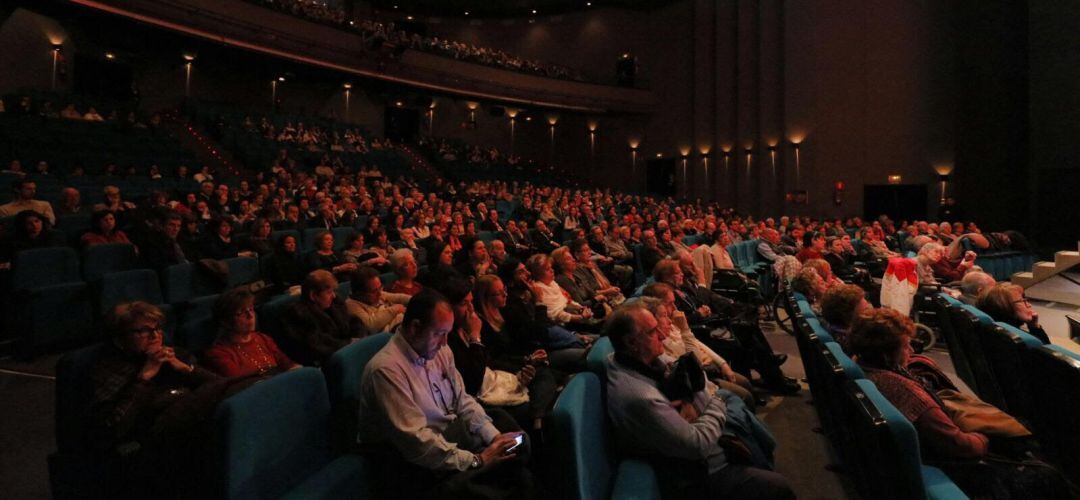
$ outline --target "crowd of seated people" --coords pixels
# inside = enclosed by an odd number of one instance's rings
[[[0,98],[0,113],[7,113],[24,117],[36,116],[48,120],[61,120],[89,122],[95,122],[114,125],[121,128],[129,128],[140,129],[155,128],[160,125],[161,117],[156,114],[151,116],[148,120],[137,115],[135,111],[126,111],[118,108],[107,110],[103,116],[93,104],[77,104],[73,102],[54,101],[62,96],[46,96],[38,98],[28,95],[11,94]]]
[[[437,178],[429,185],[346,172],[323,176],[281,168],[234,184],[219,182],[209,169],[200,170],[196,192],[155,191],[135,204],[110,185],[78,242],[81,246],[127,241],[136,246],[143,266],[157,270],[179,263],[249,256],[264,259],[263,276],[276,293],[299,295],[280,316],[280,336],[260,334],[255,312],[258,298],[242,290],[223,293],[213,311],[218,340],[193,358],[162,344],[160,311],[147,304],[119,306],[112,315],[138,314],[115,328],[116,357],[127,363],[119,375],[96,378],[102,385],[153,382],[153,391],[168,393],[183,384],[178,400],[144,410],[138,429],[123,429],[114,442],[154,438],[154,426],[187,426],[173,415],[189,405],[211,405],[245,386],[239,381],[268,376],[302,365],[321,366],[340,348],[384,330],[396,335],[364,379],[362,439],[394,457],[382,466],[419,475],[415,487],[469,488],[470,483],[516,488],[529,484],[528,468],[503,456],[521,430],[542,443],[544,418],[567,376],[586,369],[586,356],[601,334],[623,327],[614,362],[637,384],[656,384],[657,364],[692,358],[709,382],[688,399],[652,394],[667,401],[660,415],[634,415],[618,409],[617,433],[629,433],[675,417],[689,424],[672,443],[644,442],[642,451],[675,458],[708,457],[707,489],[734,492],[739,484],[755,484],[769,492],[766,498],[786,498],[790,490],[759,460],[746,470],[723,464],[738,446],[690,443],[722,431],[725,418],[751,418],[733,409],[754,410],[766,393],[791,394],[800,387],[780,371],[786,357],[773,352],[758,323],[759,300],[753,294],[731,298],[711,290],[722,269],[740,275],[726,245],[755,240],[762,259],[795,262],[792,287],[811,298],[839,332],[854,338],[858,322],[837,309],[867,307],[839,277],[860,255],[878,257],[871,242],[892,241],[894,250],[901,250],[890,221],[820,220],[804,217],[756,220],[712,204],[679,202],[614,192],[495,181],[450,182]],[[49,232],[54,205],[37,197],[28,177],[13,185],[17,198],[7,213],[15,215],[12,234],[4,237],[0,259],[7,263],[18,250],[65,244]],[[1003,304],[1000,318],[1038,332],[1038,320],[1011,289],[1003,301],[984,283],[973,292],[980,302]],[[404,390],[420,361],[439,366],[441,397]],[[118,398],[143,401],[126,390],[102,395],[101,409],[113,408]],[[72,187],[62,204],[66,213],[79,213],[81,193]],[[145,446],[147,454],[185,444],[168,441]],[[938,233],[912,225],[926,247]],[[433,470],[463,472],[447,485]],[[342,246],[336,240],[342,226],[354,229]],[[207,384],[206,397],[181,404]],[[143,487],[161,487],[168,479],[154,478]],[[350,283],[349,296],[338,296],[343,281]],[[187,427],[171,438],[206,430]],[[848,231],[875,235],[852,239]],[[963,277],[979,272],[972,264]],[[450,414],[464,419],[451,426]],[[649,282],[634,281],[640,272]]]
[[[435,36],[426,36],[399,29],[393,22],[383,23],[369,19],[351,19],[344,9],[316,1],[292,0],[251,0],[262,5],[268,6],[295,16],[328,24],[359,33],[364,39],[365,47],[378,48],[387,43],[490,66],[549,77],[577,81],[588,81],[582,73],[566,66],[518,57],[501,50],[448,40]]]

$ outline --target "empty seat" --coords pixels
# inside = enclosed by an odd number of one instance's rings
[[[87,282],[96,283],[106,274],[134,269],[136,265],[136,254],[134,245],[123,243],[112,243],[91,246],[83,251],[83,275]]]
[[[967,499],[966,495],[939,469],[922,465],[918,437],[912,424],[879,392],[874,384],[866,379],[846,381],[844,395],[842,399],[843,409],[850,418],[848,430],[852,435],[851,459],[846,463],[850,466],[858,490],[863,498],[888,499]]]
[[[339,251],[345,248],[346,243],[351,236],[357,232],[353,227],[343,226],[345,227],[336,227],[331,230],[334,237],[334,250]]]
[[[281,345],[283,340],[280,335],[282,331],[280,321],[282,315],[287,307],[298,300],[300,300],[300,296],[286,295],[281,295],[273,298],[260,306],[258,310],[258,322],[260,330],[274,338]]]
[[[614,456],[608,426],[600,379],[594,373],[580,373],[570,381],[555,403],[552,415],[555,429],[553,448],[563,489],[557,492],[558,497],[579,500],[599,500],[631,498],[639,499],[660,498],[659,483],[654,470],[649,464],[639,460],[620,460]]]
[[[116,456],[99,452],[94,444],[94,437],[86,416],[90,412],[93,399],[93,387],[90,373],[106,348],[106,344],[100,343],[64,354],[56,364],[55,422],[56,452],[49,455],[48,462],[50,485],[54,498],[114,498],[119,495],[120,465]]]
[[[332,455],[328,422],[330,409],[325,380],[321,372],[313,368],[304,368],[284,373],[254,385],[222,402],[215,416],[215,427],[218,433],[216,452],[219,458],[221,482],[221,497],[228,499],[325,498],[367,498],[373,496],[365,488],[368,483],[365,459],[359,455],[345,455],[336,458]]]
[[[63,247],[25,250],[14,255],[12,266],[12,294],[10,303],[11,313],[7,317],[9,331],[16,332],[20,335],[19,351],[24,355],[35,354],[46,348],[61,344],[74,344],[88,339],[93,334],[93,303],[88,286],[80,280],[78,259],[73,249]]]
[[[224,261],[228,267],[228,275],[226,284],[227,288],[232,288],[241,285],[252,283],[260,279],[259,260],[252,257],[237,257],[226,259]]]
[[[980,324],[980,340],[986,357],[1005,404],[1001,409],[1014,416],[1025,419],[1031,416],[1030,392],[1028,388],[1028,370],[1024,363],[1025,355],[1024,351],[1042,346],[1041,341],[1023,331],[1004,323]]]
[[[1000,408],[1005,406],[1001,391],[990,367],[980,341],[980,323],[990,324],[994,322],[984,313],[976,308],[968,305],[949,308],[949,320],[962,348],[967,356],[977,388],[976,392],[981,399]]]
[[[195,264],[189,262],[166,267],[161,273],[163,294],[166,302],[172,304],[184,303],[196,297],[211,295],[220,292],[221,285],[216,283],[213,278],[207,276],[205,271],[197,269]]]
[[[18,291],[38,287],[48,286],[82,281],[79,269],[78,255],[73,249],[64,247],[43,248],[24,250],[16,253],[12,261],[12,271],[11,284],[12,290]]]
[[[979,392],[970,364],[967,353],[952,324],[950,308],[960,307],[964,304],[945,293],[937,293],[932,298],[932,303],[936,310],[936,316],[941,334],[944,338],[949,350],[949,355],[958,376],[973,390]]]
[[[1076,424],[1080,419],[1080,357],[1058,346],[1049,345],[1031,348],[1024,351],[1024,365],[1027,370],[1027,386],[1030,393],[1031,409],[1030,423],[1043,448],[1074,483],[1080,480],[1080,435],[1076,431]]]
[[[392,335],[386,331],[362,339],[339,350],[332,355],[324,368],[332,412],[331,425],[333,442],[347,449],[355,442],[358,418],[359,390],[362,375],[367,364],[387,343]]]
[[[164,300],[160,289],[158,277],[154,271],[146,269],[138,269],[106,274],[102,279],[100,298],[98,302],[100,312],[104,313],[119,303],[139,300],[155,304],[162,304]]]

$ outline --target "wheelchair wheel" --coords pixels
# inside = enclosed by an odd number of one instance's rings
[[[783,300],[784,295],[781,293],[777,293],[772,302],[772,319],[779,328],[790,335],[794,336],[794,323],[791,317],[789,317],[785,308]]]
[[[934,347],[937,341],[937,334],[935,330],[924,324],[920,323],[915,323],[915,334],[911,342],[916,354],[920,354],[929,350]]]

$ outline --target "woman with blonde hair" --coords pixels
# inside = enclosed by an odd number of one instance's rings
[[[995,320],[1009,324],[1017,328],[1026,328],[1028,333],[1037,338],[1045,345],[1050,344],[1049,336],[1040,325],[1038,315],[1024,295],[1024,288],[1011,283],[1003,282],[983,291],[977,301],[976,306]]]

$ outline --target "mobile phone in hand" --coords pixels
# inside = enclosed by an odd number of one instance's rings
[[[523,434],[518,434],[515,438],[515,444],[510,447],[506,449],[505,454],[510,454],[512,453],[523,444],[524,438]]]

